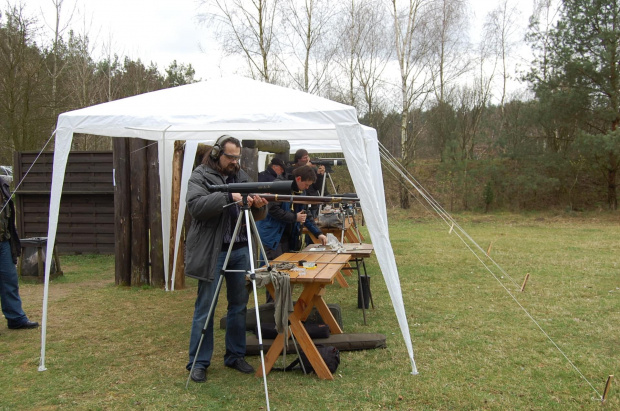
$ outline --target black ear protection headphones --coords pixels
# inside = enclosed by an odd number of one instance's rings
[[[226,140],[233,137],[226,135],[221,135],[217,140],[213,146],[210,155],[211,159],[216,160],[220,157],[225,140]]]

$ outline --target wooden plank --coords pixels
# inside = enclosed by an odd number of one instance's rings
[[[158,287],[163,287],[165,283],[163,253],[163,242],[161,220],[161,202],[159,172],[158,149],[157,144],[150,144],[147,149],[148,187],[148,223],[150,235],[149,254],[150,254],[151,284]]]
[[[146,222],[147,206],[147,182],[146,177],[147,173],[146,158],[146,141],[141,139],[131,138],[129,144],[129,155],[131,199],[131,286],[139,286],[143,284],[149,284],[148,271],[148,234]]]

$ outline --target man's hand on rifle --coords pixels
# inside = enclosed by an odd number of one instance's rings
[[[247,196],[248,207],[249,206],[257,208],[260,208],[268,204],[268,201],[264,199],[258,195],[254,195],[252,196]],[[234,202],[241,203],[243,199],[242,195],[239,193],[232,193],[232,197]]]
[[[301,211],[297,213],[296,221],[302,224],[305,223],[307,216],[306,211],[304,210]]]
[[[264,199],[261,196],[257,195],[252,196],[248,196],[248,204],[253,207],[258,208],[260,208],[268,204],[268,201]]]

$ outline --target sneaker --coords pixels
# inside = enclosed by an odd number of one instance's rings
[[[243,373],[249,374],[255,372],[254,368],[242,358],[238,358],[230,365],[226,364],[226,366],[237,370]]]

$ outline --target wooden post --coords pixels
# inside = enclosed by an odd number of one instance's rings
[[[131,188],[131,286],[139,286],[145,284],[149,284],[148,271],[148,230],[146,217],[148,209],[147,204],[147,199],[148,193],[147,182],[146,142],[142,139],[132,138],[129,145],[130,180]]]
[[[254,148],[249,148],[243,147],[241,151],[242,158],[241,167],[249,176],[251,181],[257,181],[258,173],[258,149]]]
[[[243,140],[242,143],[243,148],[242,153],[244,159],[242,162],[244,171],[246,171],[252,180],[256,182],[258,171],[258,151],[270,152],[277,154],[274,156],[282,159],[286,164],[289,160],[290,152],[290,144],[288,140]]]
[[[128,138],[113,138],[114,199],[115,219],[115,284],[127,286],[131,284],[131,245],[130,198],[129,163]]]
[[[528,272],[525,277],[521,288],[521,292],[525,291],[524,290],[530,275],[529,274]]]
[[[158,149],[158,145],[150,141],[147,151],[148,183],[148,223],[150,234],[150,271],[151,285],[159,287],[163,287],[165,283],[163,253],[163,240],[162,233],[160,179],[159,172]]]
[[[174,258],[174,251],[177,222],[179,211],[179,203],[184,152],[184,141],[176,141],[174,145],[174,149],[172,169],[172,187],[171,210],[170,233],[169,266],[169,271],[170,279],[169,288],[171,286]],[[184,249],[183,242],[181,242],[177,254],[177,266],[174,287],[176,289],[181,289],[185,287],[184,268]]]
[[[604,401],[605,402],[607,394],[608,394],[611,387],[611,382],[613,379],[614,375],[609,375],[607,380],[605,388],[601,400],[604,405]]]

